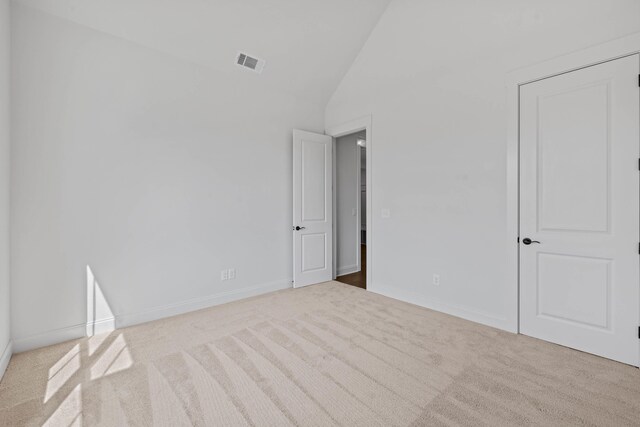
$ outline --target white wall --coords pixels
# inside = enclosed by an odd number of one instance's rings
[[[337,276],[360,271],[360,260],[358,255],[360,250],[358,237],[360,230],[360,226],[357,208],[360,195],[359,187],[360,161],[360,153],[357,140],[362,134],[351,134],[336,139],[336,204],[336,226]]]
[[[361,201],[361,224],[363,229],[366,230],[366,222],[367,218],[366,211],[366,148],[360,148],[361,164],[361,174],[360,185],[361,189],[360,193]]]
[[[213,69],[16,4],[13,13],[13,123],[14,127],[12,215],[13,253],[12,329],[17,350],[21,350],[82,335],[87,319],[87,276],[93,275],[109,307],[100,310],[96,320],[106,320],[112,311],[119,326],[180,312],[247,295],[290,286],[292,266],[291,239],[291,129],[296,128],[322,132],[324,106],[306,102],[272,88],[265,88],[255,75],[238,68],[236,73],[221,74]],[[221,282],[220,270],[226,268],[237,268],[237,279]]]
[[[0,0],[0,379],[3,374],[10,357],[10,292],[10,259],[9,255],[10,241],[9,215],[10,173],[10,147],[9,140],[10,136],[9,119],[10,112],[9,97],[10,60],[9,56],[10,38],[10,13],[8,0]]]
[[[334,95],[326,110],[326,126],[332,126],[368,114],[373,118],[372,186],[374,230],[372,238],[373,260],[369,289],[513,331],[517,320],[511,317],[513,301],[507,297],[515,284],[506,281],[506,190],[505,167],[507,122],[505,76],[511,70],[632,33],[640,30],[640,3],[636,0],[555,0],[421,1],[397,0],[392,2]],[[391,219],[381,219],[380,210],[391,209]],[[441,286],[432,285],[432,274],[441,275]]]

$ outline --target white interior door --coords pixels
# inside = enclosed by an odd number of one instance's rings
[[[328,281],[333,278],[333,203],[332,184],[333,175],[332,164],[333,139],[329,136],[298,130],[293,130],[293,240],[294,288]]]
[[[639,56],[634,55],[523,85],[520,90],[520,141],[521,159],[520,198],[520,327],[521,333],[633,365],[638,365],[640,360],[640,341],[638,335],[640,316],[640,258],[639,251],[640,221],[639,198],[640,117]]]

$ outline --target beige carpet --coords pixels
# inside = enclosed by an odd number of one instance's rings
[[[545,425],[596,425],[611,426],[640,425],[640,374],[638,369],[526,337],[513,335],[366,292],[354,287],[333,282],[296,290],[283,291],[30,352],[15,355],[0,386],[0,425],[73,425],[242,426],[329,426]]]

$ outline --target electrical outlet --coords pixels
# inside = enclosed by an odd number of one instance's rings
[[[381,217],[384,218],[389,218],[391,217],[391,213],[390,209],[382,209],[381,212]]]
[[[225,269],[221,271],[221,280],[224,281],[228,280],[229,278],[229,271]]]
[[[436,274],[434,274],[433,277],[433,285],[438,286],[440,285],[440,275]]]
[[[236,275],[236,270],[232,268],[228,270],[228,279],[231,280],[235,279]]]

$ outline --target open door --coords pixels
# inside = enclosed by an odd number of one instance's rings
[[[293,262],[294,266],[293,279],[294,287],[301,287],[331,280],[333,276],[333,251],[332,164],[332,137],[299,130],[293,130]]]

